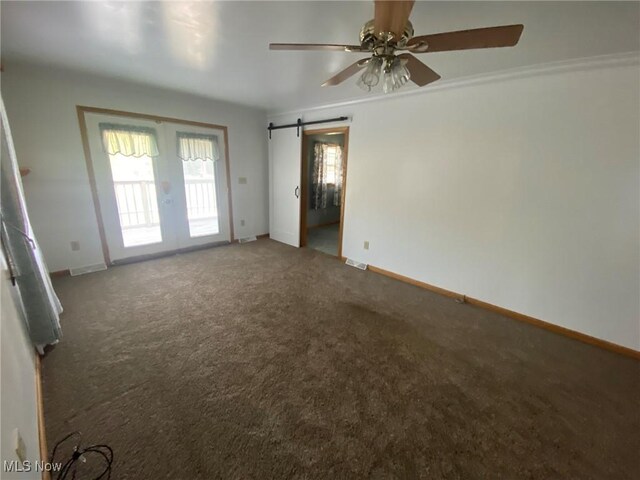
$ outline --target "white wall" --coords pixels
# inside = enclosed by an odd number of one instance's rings
[[[560,69],[551,73],[509,78],[454,88],[435,88],[420,94],[282,115],[272,115],[269,121],[290,123],[301,115],[305,121],[351,115],[344,234],[344,255],[394,272],[640,351],[640,199],[639,194],[640,166],[640,71],[636,60],[600,68]],[[363,250],[363,241],[370,241],[370,251]]]
[[[18,428],[26,447],[26,459],[32,462],[40,460],[36,397],[35,352],[26,330],[17,289],[10,282],[4,254],[0,254],[0,402],[0,479],[40,479],[40,473],[2,473],[2,461],[18,461],[13,440],[13,430]]]
[[[21,165],[33,170],[24,180],[25,193],[34,230],[40,242],[49,268],[53,271],[102,263],[103,259],[76,113],[76,105],[106,108],[224,125],[228,127],[231,180],[235,238],[268,233],[268,189],[266,141],[266,115],[264,111],[160,89],[72,72],[55,70],[40,66],[8,63],[2,76],[2,90],[14,138],[18,158]],[[82,245],[80,251],[71,251],[69,243],[78,239]],[[247,177],[247,184],[238,184],[238,177]]]

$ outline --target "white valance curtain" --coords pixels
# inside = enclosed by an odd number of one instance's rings
[[[319,142],[314,143],[314,154],[312,172],[312,186],[311,207],[316,210],[327,208],[329,189],[333,187],[332,202],[333,206],[341,206],[342,188],[343,181],[342,174],[342,148],[338,145]]]
[[[26,322],[31,340],[41,352],[44,345],[56,343],[62,336],[59,318],[62,308],[60,302],[53,289],[42,252],[34,235],[29,219],[16,156],[4,104],[0,97],[0,130],[1,142],[0,165],[0,193],[1,233],[2,245],[12,279],[17,288],[21,299]]]
[[[144,156],[157,157],[159,153],[155,129],[128,125],[101,123],[100,127],[104,151],[111,155],[120,154],[126,156],[140,157]],[[209,160],[216,162],[220,157],[220,150],[217,136],[212,135],[177,132],[178,156],[182,161]]]
[[[102,135],[103,147],[106,152],[111,155],[120,154],[126,156],[131,156],[136,157],[147,156],[154,157],[159,155],[158,146],[154,129],[142,127],[123,125],[102,123],[99,125]]]
[[[206,160],[217,161],[220,157],[220,153],[217,136],[213,135],[200,134],[177,132],[178,150],[178,155],[181,160],[185,161]]]

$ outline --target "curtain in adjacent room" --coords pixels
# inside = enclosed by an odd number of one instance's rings
[[[312,170],[312,185],[311,206],[314,210],[327,208],[327,198],[330,186],[334,187],[332,202],[333,206],[340,206],[341,202],[342,186],[342,150],[339,145],[320,142],[314,143],[314,154]]]
[[[43,256],[30,224],[15,151],[10,131],[4,103],[0,97],[1,119],[0,195],[1,233],[2,245],[12,278],[19,291],[30,337],[34,344],[41,349],[44,345],[56,343],[61,337],[59,315],[62,311],[62,307],[53,289]]]
[[[178,150],[180,159],[184,161],[207,160],[217,161],[220,157],[220,153],[217,136],[213,135],[200,134],[177,132]]]
[[[150,128],[133,126],[104,123],[99,124],[101,132],[104,151],[110,155],[122,154],[120,155],[138,157],[145,156],[154,157],[159,155],[158,147],[154,128]]]
[[[338,145],[335,145],[335,178],[334,185],[333,206],[340,206],[341,204],[343,183],[342,151],[342,147]]]

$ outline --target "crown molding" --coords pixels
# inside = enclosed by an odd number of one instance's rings
[[[581,58],[514,68],[486,74],[482,74],[451,80],[442,81],[425,89],[417,89],[402,91],[391,95],[385,94],[378,94],[367,97],[328,104],[316,105],[284,111],[273,111],[267,113],[269,118],[324,110],[333,108],[346,107],[371,102],[395,99],[408,96],[425,95],[435,92],[449,89],[460,88],[494,82],[567,72],[626,66],[640,65],[640,52],[635,51],[621,53]]]

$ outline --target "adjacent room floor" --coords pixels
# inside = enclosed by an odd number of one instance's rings
[[[62,319],[64,338],[44,359],[44,404],[49,447],[70,431],[81,430],[87,443],[108,443],[115,451],[113,479],[265,479],[442,478],[637,479],[640,447],[640,362],[536,328],[367,271],[359,271],[312,249],[295,249],[266,239],[251,243],[211,249],[111,269],[89,275],[56,279],[55,286],[66,309]]]
[[[309,228],[307,230],[307,247],[335,256],[338,256],[339,231],[339,223],[329,225]]]

